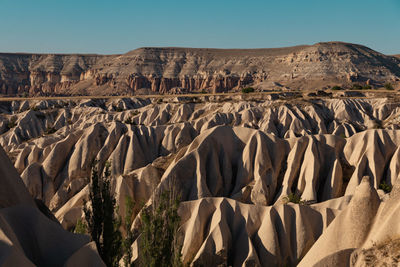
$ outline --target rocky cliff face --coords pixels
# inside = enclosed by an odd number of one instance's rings
[[[102,58],[108,58],[104,56],[90,55],[60,55],[16,54],[0,54],[0,93],[8,95],[28,93],[32,94],[45,93],[58,93],[65,92],[73,85],[83,80],[81,75],[92,67]]]
[[[204,90],[216,92],[239,89],[246,86],[254,86],[259,89],[273,89],[279,87],[286,87],[294,89],[321,88],[338,84],[345,85],[355,82],[379,85],[386,82],[398,82],[400,78],[400,59],[394,56],[387,56],[360,45],[332,42],[328,43],[320,43],[310,46],[301,46],[271,49],[208,49],[186,48],[141,48],[122,55],[101,56],[97,55],[48,55],[0,54],[0,93],[5,94],[20,94],[26,92],[33,94],[132,94],[143,88],[160,93],[175,92],[177,88],[189,91]]]

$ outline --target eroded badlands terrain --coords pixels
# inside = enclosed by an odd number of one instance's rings
[[[0,142],[33,198],[40,199],[52,212],[65,229],[73,229],[78,219],[83,216],[82,203],[88,196],[88,179],[92,160],[97,160],[100,167],[107,161],[111,162],[114,188],[121,214],[125,213],[125,198],[128,194],[137,203],[151,203],[152,193],[164,190],[171,181],[176,184],[182,199],[179,211],[182,219],[180,231],[183,237],[182,253],[184,262],[196,266],[230,265],[237,266],[299,266],[373,265],[377,262],[398,263],[400,230],[398,223],[399,213],[400,183],[396,182],[400,172],[400,102],[390,97],[356,98],[305,98],[287,97],[283,94],[275,99],[270,95],[247,96],[243,95],[157,98],[129,98],[58,100],[31,100],[0,102]],[[295,194],[301,198],[302,204],[287,203],[287,195]],[[140,224],[138,215],[133,224],[132,229]],[[135,242],[133,261],[139,253]],[[138,214],[141,206],[137,204],[134,210]]]

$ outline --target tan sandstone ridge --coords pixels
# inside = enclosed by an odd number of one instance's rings
[[[159,93],[175,93],[183,91],[196,91],[205,90],[215,92],[234,90],[253,85],[257,90],[274,89],[316,89],[337,85],[347,86],[355,82],[380,86],[385,82],[400,83],[400,60],[395,56],[387,56],[360,45],[337,42],[330,42],[293,47],[266,49],[218,49],[196,48],[140,48],[121,55],[70,55],[30,54],[0,54],[0,93],[4,95],[27,94],[35,95],[72,94],[98,95],[111,94],[127,95],[137,93],[141,91]]]
[[[180,209],[183,262],[193,266],[331,266],[375,266],[381,263],[398,264],[400,237],[398,203],[400,183],[397,178],[400,174],[400,129],[399,125],[400,105],[394,96],[343,98],[340,93],[329,98],[310,98],[282,93],[277,95],[180,97],[150,98],[130,98],[8,101],[0,103],[0,143],[14,164],[17,171],[10,171],[9,178],[20,182],[11,183],[3,201],[13,201],[34,205],[27,192],[47,205],[65,229],[73,229],[78,219],[83,217],[82,206],[88,195],[88,180],[91,162],[97,158],[100,169],[107,160],[111,161],[114,189],[121,216],[125,214],[125,196],[131,196],[135,202],[133,230],[140,228],[140,203],[152,203],[153,193],[159,193],[173,182],[182,198]],[[92,245],[81,242],[75,260],[93,253]],[[302,204],[284,203],[289,194],[297,194],[302,200]],[[132,246],[134,251],[132,261],[136,261],[140,251],[136,240]],[[390,194],[381,189],[384,184],[394,187]],[[7,197],[16,194],[20,199]]]
[[[30,195],[3,149],[0,148],[0,180],[1,185],[0,200],[0,262],[1,266],[76,266],[77,263],[82,266],[105,266],[97,252],[95,244],[86,236],[73,234],[63,229],[60,224],[47,217],[36,205],[34,199]]]

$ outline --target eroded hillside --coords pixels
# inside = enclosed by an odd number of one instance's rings
[[[378,87],[385,83],[400,84],[400,60],[394,56],[387,56],[361,45],[333,42],[304,46],[267,49],[223,49],[189,48],[140,48],[121,55],[70,55],[0,54],[0,93],[4,95],[28,94],[33,95],[128,95],[146,92],[159,93],[176,93],[202,90],[212,92],[232,91],[248,86],[255,86],[258,90],[285,89],[320,89],[336,85],[349,86],[353,83],[367,84]]]
[[[363,98],[346,98],[294,97],[283,93],[274,100],[272,95],[201,96],[197,97],[54,100],[34,100],[1,102],[0,144],[4,147],[32,196],[42,200],[54,213],[65,229],[71,229],[82,216],[82,205],[88,194],[87,180],[93,160],[97,160],[100,167],[107,161],[111,162],[114,189],[122,215],[125,209],[125,196],[130,195],[136,203],[151,202],[152,193],[162,191],[172,182],[176,184],[183,201],[179,211],[182,219],[180,230],[184,237],[182,251],[184,262],[195,265],[231,265],[235,266],[296,265],[310,266],[317,263],[334,266],[351,260],[355,264],[361,264],[375,244],[386,242],[388,236],[395,239],[400,233],[394,223],[398,211],[397,205],[400,152],[400,103],[394,99],[385,97]],[[301,198],[302,204],[286,203],[287,197],[294,194]],[[131,227],[138,228],[140,221],[138,216]],[[138,203],[134,208],[135,216],[141,211]],[[393,185],[393,193],[387,193]]]

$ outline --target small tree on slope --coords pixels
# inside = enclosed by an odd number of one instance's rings
[[[87,230],[93,240],[96,244],[99,254],[107,266],[118,266],[119,259],[122,257],[122,237],[119,229],[121,222],[117,215],[115,214],[116,206],[116,201],[111,191],[110,170],[110,164],[106,162],[104,173],[103,175],[99,174],[98,169],[93,166],[92,169],[91,178],[89,186],[89,199],[91,203],[91,207],[87,207],[85,202],[84,209],[85,218],[87,225]]]
[[[141,237],[139,242],[141,254],[139,258],[141,265],[153,267],[158,266],[164,267],[165,266],[183,266],[181,259],[181,247],[178,243],[178,229],[180,221],[180,218],[178,214],[179,200],[174,189],[170,187],[170,190],[162,192],[159,196],[155,196],[153,203],[151,206],[143,208],[141,217],[142,221]]]

